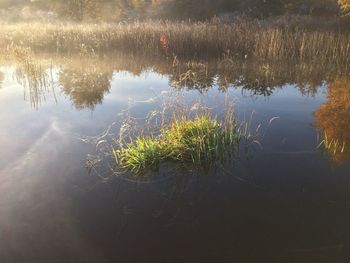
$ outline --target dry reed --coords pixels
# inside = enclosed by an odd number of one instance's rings
[[[256,21],[246,21],[242,20],[235,23],[225,23],[218,21],[201,23],[169,22],[152,21],[123,24],[83,25],[33,24],[1,25],[0,30],[0,46],[3,50],[14,45],[31,48],[34,52],[99,53],[114,51],[126,51],[132,53],[141,53],[171,55],[182,57],[187,56],[196,57],[221,56],[228,53],[242,57],[275,60],[289,60],[293,59],[307,61],[322,61],[322,63],[333,63],[350,64],[350,34],[346,32],[321,30],[292,29],[263,24]]]

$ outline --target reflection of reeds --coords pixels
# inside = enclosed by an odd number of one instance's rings
[[[52,69],[52,64],[48,67],[43,67],[39,59],[34,59],[33,54],[30,49],[18,47],[11,47],[10,52],[16,63],[16,77],[17,81],[24,89],[24,93],[25,99],[29,98],[32,106],[37,109],[40,104],[46,99],[46,93],[52,91],[56,103],[55,86],[57,85],[61,86],[63,93],[70,97],[73,103],[77,109],[89,108],[93,110],[97,104],[102,103],[105,94],[109,92],[112,75],[113,70],[107,67],[100,71],[99,66],[94,66],[95,63],[87,63],[89,67],[82,67],[82,62],[78,57],[78,61],[69,60],[62,64],[58,73],[58,78],[54,80]],[[89,56],[90,61],[94,59],[94,56]]]
[[[24,88],[24,95],[25,101],[28,96],[33,108],[37,109],[43,100],[45,100],[45,93],[52,91],[56,100],[54,89],[52,71],[52,67],[48,70],[38,63],[33,59],[30,53],[30,50],[16,47],[12,49],[12,55],[13,53],[18,64],[16,71],[16,79],[19,84]]]
[[[202,90],[206,90],[213,86],[214,82],[213,76],[209,75],[208,68],[207,64],[192,61],[185,63],[184,67],[181,68],[179,65],[173,66],[173,74],[171,77],[171,86],[176,87],[184,87],[194,89]]]
[[[122,50],[134,53],[145,52],[153,54],[175,54],[182,57],[186,55],[197,56],[219,56],[223,53],[229,51],[233,54],[238,54],[242,57],[246,56],[265,59],[314,61],[328,63],[332,62],[350,64],[350,34],[346,32],[319,30],[291,29],[264,24],[254,21],[242,21],[231,24],[220,22],[192,23],[164,22],[149,22],[114,25],[31,25],[3,25],[0,30],[1,35],[0,46],[4,48],[13,44],[29,47],[36,51],[72,52],[95,53],[116,50]],[[164,47],[164,42],[161,37],[166,35],[167,43],[166,51]]]
[[[269,96],[279,87],[289,84],[294,84],[303,95],[312,95],[316,93],[319,87],[327,83],[331,83],[340,76],[347,76],[350,69],[339,64],[329,63],[323,64],[316,61],[295,63],[287,61],[260,61],[248,59],[238,59],[227,53],[222,58],[200,59],[188,59],[175,57],[174,60],[150,55],[149,54],[141,56],[122,53],[114,53],[102,58],[95,56],[71,56],[69,60],[61,56],[57,56],[50,61],[60,69],[57,81],[64,93],[69,96],[74,104],[78,109],[87,108],[94,109],[95,105],[102,102],[104,94],[108,93],[112,76],[114,71],[126,71],[138,76],[142,73],[150,70],[168,77],[170,86],[176,89],[184,88],[205,91],[212,87],[217,87],[223,91],[230,87],[238,87],[251,94]],[[50,70],[46,70],[40,65],[47,65],[48,55],[35,55],[31,53],[24,55],[26,49],[21,48],[22,51],[17,54],[16,62],[22,73],[22,82],[27,77],[27,72],[32,72],[28,76],[35,76],[33,83],[40,84],[36,79],[45,79],[45,72],[47,79],[42,84],[51,83]],[[5,63],[11,64],[10,60]]]
[[[93,84],[93,79],[92,75],[101,74],[109,77],[105,78],[110,80],[112,71],[127,71],[138,76],[143,72],[151,70],[155,72],[169,77],[171,86],[178,89],[185,87],[189,89],[207,90],[209,88],[216,85],[222,90],[226,90],[230,86],[239,86],[253,94],[269,96],[278,87],[287,84],[296,84],[298,89],[305,95],[311,95],[317,91],[317,87],[324,83],[333,81],[337,76],[349,74],[350,69],[341,64],[328,63],[324,64],[317,61],[304,62],[284,61],[263,61],[248,59],[238,59],[230,54],[226,54],[222,57],[218,58],[199,59],[181,58],[174,57],[174,60],[148,54],[138,55],[132,55],[125,53],[115,52],[101,58],[89,55],[83,56],[78,55],[70,56],[69,60],[62,56],[48,57],[47,54],[32,56],[32,60],[36,61],[46,65],[48,60],[52,60],[52,64],[62,69],[62,75],[62,81],[66,82],[67,78],[74,75],[78,76],[86,74]],[[11,64],[11,58],[7,61],[0,61],[4,64]],[[60,86],[64,86],[62,82]]]

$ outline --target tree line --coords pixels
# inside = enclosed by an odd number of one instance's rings
[[[261,18],[272,16],[287,14],[298,14],[313,15],[332,16],[349,15],[350,11],[350,0],[215,0],[217,1],[209,0],[0,0],[0,9],[24,6],[28,6],[34,9],[46,10],[55,14],[60,18],[78,21],[91,20],[117,20],[154,17],[158,18],[177,19],[193,19],[197,20],[208,19],[215,16],[238,14]]]

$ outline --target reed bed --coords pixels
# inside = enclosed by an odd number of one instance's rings
[[[146,53],[155,55],[203,57],[214,56],[218,57],[228,53],[247,58],[256,58],[274,60],[284,60],[321,61],[325,63],[350,63],[350,33],[333,30],[313,30],[279,27],[256,21],[238,20],[234,23],[225,23],[220,21],[192,23],[186,22],[169,22],[159,21],[137,22],[125,24],[74,25],[70,24],[65,25],[53,24],[28,24],[0,25],[0,47],[4,50],[9,47],[14,46],[30,47],[34,52],[93,53],[101,53],[113,51],[126,51],[130,53]]]

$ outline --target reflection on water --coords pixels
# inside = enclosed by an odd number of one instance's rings
[[[102,72],[96,67],[87,66],[87,67],[75,69],[71,68],[63,68],[59,73],[59,82],[61,86],[64,93],[65,94],[70,97],[71,100],[77,109],[81,109],[86,108],[94,110],[96,104],[101,104],[106,93],[108,93],[110,89],[111,85],[110,83],[112,79],[113,71],[107,72]]]
[[[57,65],[60,69],[59,76],[55,81],[57,86],[62,87],[63,92],[69,97],[77,109],[88,108],[93,110],[96,104],[101,104],[104,97],[109,91],[114,72],[127,71],[138,77],[144,72],[151,71],[166,76],[169,80],[169,85],[176,89],[181,89],[205,91],[215,86],[224,93],[229,87],[240,88],[252,95],[270,96],[277,89],[289,84],[295,85],[302,95],[314,95],[317,91],[317,87],[334,80],[339,75],[348,75],[346,68],[339,65],[326,65],[301,63],[297,64],[289,64],[285,62],[266,62],[239,60],[228,57],[216,60],[202,61],[179,61],[176,57],[174,60],[154,58],[130,57],[120,54],[116,54],[112,57],[100,59],[92,57],[83,59],[79,57],[68,60],[56,60]],[[31,62],[17,68],[18,82],[28,90],[33,104],[37,107],[38,103],[45,95],[48,85],[53,81],[45,67],[38,63]]]
[[[343,78],[336,79],[329,84],[327,102],[320,107],[315,113],[317,121],[317,126],[321,128],[328,137],[328,140],[333,140],[336,145],[329,149],[329,153],[336,162],[341,162],[350,158],[350,83],[348,78],[342,77]]]
[[[169,81],[169,86],[176,90],[196,90],[204,93],[213,87],[224,93],[230,88],[239,89],[249,95],[268,97],[288,84],[293,84],[302,96],[312,96],[317,93],[319,87],[329,82],[328,97],[328,102],[320,107],[316,112],[317,124],[332,141],[336,142],[336,146],[328,150],[335,160],[339,162],[349,156],[350,144],[348,134],[348,100],[346,84],[348,80],[346,68],[327,65],[301,63],[293,65],[286,63],[275,63],[240,60],[227,57],[218,60],[200,61],[179,61],[176,57],[172,60],[164,60],[157,58],[129,57],[119,54],[111,58],[100,59],[93,57],[83,60],[79,57],[57,62],[58,72],[57,77],[53,72],[52,66],[45,66],[30,57],[22,60],[16,69],[16,80],[24,89],[25,99],[29,97],[32,107],[37,108],[44,101],[48,92],[52,92],[56,101],[55,87],[61,87],[62,92],[68,97],[77,109],[89,109],[93,111],[97,104],[102,104],[105,96],[110,92],[114,72],[126,71],[131,73],[135,76],[139,76],[144,72],[152,71],[167,77]],[[0,78],[4,79],[4,74],[0,74]],[[337,76],[342,76],[340,80]]]
[[[120,55],[116,57],[94,58],[70,58],[36,59],[35,66],[14,65],[4,69],[3,82],[0,91],[0,246],[0,261],[9,262],[119,262],[182,262],[188,260],[192,262],[232,262],[234,258],[238,262],[348,262],[350,258],[350,213],[348,207],[350,199],[350,167],[347,158],[350,148],[328,155],[317,149],[317,135],[319,128],[330,137],[349,144],[349,75],[345,68],[334,65],[273,63],[265,61],[240,61],[226,57],[220,60],[188,61],[138,58]],[[113,122],[116,132],[120,129],[121,116],[126,110],[141,122],[154,110],[160,107],[159,97],[164,94],[188,103],[205,102],[215,115],[220,116],[226,99],[231,97],[235,105],[235,113],[240,120],[249,120],[254,111],[251,127],[268,122],[274,117],[280,117],[268,129],[261,140],[262,147],[246,159],[242,158],[228,169],[208,171],[209,175],[191,174],[165,169],[151,180],[140,180],[123,176],[111,180],[107,183],[87,172],[85,165],[86,155],[96,153],[96,147],[80,142],[83,136],[91,137],[103,133]],[[22,88],[26,91],[25,100],[30,100],[32,109],[23,100]]]
[[[20,62],[16,69],[15,76],[18,82],[24,89],[24,96],[25,100],[29,99],[32,107],[37,109],[44,100],[45,102],[45,97],[46,93],[51,92],[55,93],[54,88],[54,82],[53,77],[52,68],[46,68],[39,64],[38,64],[29,57]]]
[[[279,89],[288,84],[293,84],[302,96],[312,96],[317,93],[318,88],[329,82],[328,102],[317,111],[318,126],[332,139],[342,145],[340,150],[336,150],[338,156],[333,158],[339,161],[348,155],[346,144],[348,138],[335,130],[344,130],[343,134],[347,134],[347,97],[343,93],[347,91],[346,86],[348,73],[344,67],[340,66],[301,63],[293,65],[286,63],[275,63],[240,60],[227,57],[218,60],[200,61],[179,61],[176,57],[172,60],[155,58],[129,57],[119,54],[111,58],[100,59],[93,57],[83,60],[79,57],[63,62],[58,62],[58,77],[53,77],[52,66],[46,68],[32,58],[22,59],[16,70],[16,77],[19,84],[25,89],[25,100],[28,96],[32,106],[37,109],[44,100],[47,92],[51,92],[55,95],[54,87],[60,87],[64,94],[68,96],[77,109],[86,109],[94,110],[97,104],[102,104],[104,98],[110,91],[114,72],[127,71],[138,77],[144,72],[151,71],[167,77],[169,81],[169,86],[177,90],[197,90],[203,93],[214,87],[224,93],[230,88],[239,89],[250,95],[269,97]],[[341,80],[336,78],[341,75]]]
[[[0,88],[1,90],[2,86],[5,76],[3,72],[1,70],[0,73]]]
[[[181,65],[178,64],[175,66],[170,74],[169,81],[170,79],[170,85],[175,88],[181,88],[185,87],[189,89],[193,89],[201,91],[205,91],[214,86],[215,75],[219,72],[210,72],[209,65],[204,63],[196,62],[189,62]]]

